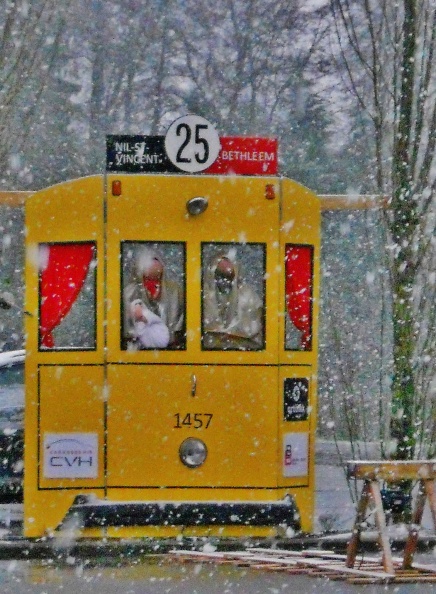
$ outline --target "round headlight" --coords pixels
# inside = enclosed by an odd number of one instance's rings
[[[207,448],[203,441],[199,439],[195,438],[188,438],[180,444],[179,453],[180,458],[184,465],[190,468],[194,468],[198,467],[203,464],[206,459],[207,455]]]

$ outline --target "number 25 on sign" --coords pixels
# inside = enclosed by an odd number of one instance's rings
[[[165,148],[168,158],[176,167],[185,172],[192,173],[200,172],[205,170],[213,164],[217,158],[220,150],[220,142],[218,133],[212,124],[203,117],[194,115],[186,115],[174,121],[169,128],[165,137]]]

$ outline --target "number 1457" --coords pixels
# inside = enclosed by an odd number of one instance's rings
[[[177,413],[174,415],[176,422],[173,428],[178,428],[189,427],[197,429],[203,428],[207,429],[210,425],[213,415],[208,413],[187,413],[185,414]]]

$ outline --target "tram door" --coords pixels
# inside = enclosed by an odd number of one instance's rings
[[[198,177],[118,176],[108,178],[107,234],[108,348],[107,378],[109,389],[107,423],[107,490],[109,498],[121,500],[149,499],[184,500],[265,498],[265,491],[277,489],[278,338],[277,317],[279,297],[277,268],[279,259],[279,186],[276,201],[265,198],[265,186],[275,186],[277,180]],[[156,347],[151,339],[132,338],[132,312],[143,306],[146,318],[152,308],[153,269],[162,271],[160,302],[167,299],[169,341]],[[235,303],[225,304],[226,298],[217,284],[230,277],[245,303],[245,312],[236,303],[237,294],[227,293]],[[205,462],[183,458],[183,443],[204,449]],[[194,198],[203,198],[207,209],[197,216],[188,214],[187,205]],[[110,195],[113,183],[122,185],[121,196]]]

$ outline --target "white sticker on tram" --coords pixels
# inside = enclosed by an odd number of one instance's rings
[[[283,444],[283,477],[299,477],[308,475],[308,445],[309,441],[308,437],[308,433],[288,433],[284,435]]]
[[[97,478],[98,474],[98,437],[97,433],[44,433],[43,470],[43,474],[44,478]]]

